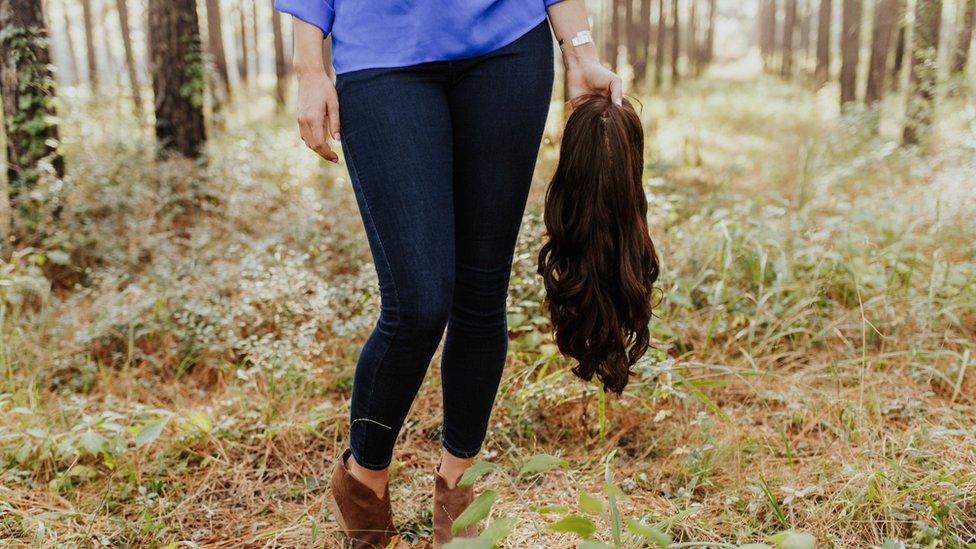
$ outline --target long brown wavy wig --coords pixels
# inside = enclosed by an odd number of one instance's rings
[[[649,322],[652,316],[653,286],[659,274],[658,258],[647,225],[647,199],[642,185],[644,138],[640,117],[626,98],[622,106],[614,105],[608,97],[593,95],[578,100],[565,128],[558,167],[547,191],[545,209],[546,240],[539,255],[538,273],[543,277],[547,294],[545,303],[554,326],[556,342],[561,352],[578,361],[573,373],[589,382],[595,375],[609,392],[621,393],[629,381],[631,368],[649,347]]]

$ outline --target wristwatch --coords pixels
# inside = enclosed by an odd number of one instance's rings
[[[568,40],[575,48],[585,44],[594,42],[591,31],[589,30],[582,30]],[[565,45],[566,39],[560,39],[558,43],[561,49]]]

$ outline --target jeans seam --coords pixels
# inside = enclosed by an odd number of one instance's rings
[[[394,292],[394,298],[399,306],[399,293],[394,272],[380,234],[373,219],[367,195],[366,187],[363,183],[363,177],[356,168],[353,147],[347,146],[349,154],[349,168],[355,173],[360,185],[363,198],[363,209],[368,222],[375,234],[384,261],[389,270]],[[367,401],[367,415],[372,415],[373,396],[376,379],[385,363],[385,359],[400,330],[401,322],[398,316],[396,326],[379,360],[378,365],[374,370],[370,380]],[[368,425],[364,430],[363,443],[364,453],[367,446],[368,434]],[[352,425],[357,418],[353,418],[350,424],[350,440]],[[383,467],[375,466],[381,469],[389,466],[389,461]],[[365,467],[369,468],[367,464],[359,463]]]

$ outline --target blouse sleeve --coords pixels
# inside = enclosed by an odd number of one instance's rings
[[[552,5],[553,5],[562,1],[563,0],[544,0],[545,7],[547,8]]]
[[[321,29],[324,35],[328,36],[331,32],[334,20],[334,4],[333,0],[275,0],[274,5],[277,10],[291,15],[301,20],[311,24]]]

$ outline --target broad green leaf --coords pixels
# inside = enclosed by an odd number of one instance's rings
[[[579,498],[578,505],[581,512],[593,515],[600,515],[604,509],[604,502],[598,498],[582,491],[579,494]]]
[[[458,487],[465,488],[472,486],[479,479],[490,472],[499,469],[498,465],[484,461],[477,461],[470,466],[463,474],[457,484]]]
[[[158,438],[169,421],[168,416],[154,421],[150,422],[143,426],[136,435],[135,440],[137,446],[141,447],[153,442]]]
[[[631,533],[640,537],[660,547],[666,547],[672,543],[672,538],[667,534],[662,532],[653,526],[645,524],[635,519],[631,519],[627,524],[627,528]]]
[[[455,538],[451,541],[443,546],[443,549],[493,549],[495,544],[489,539],[480,536],[475,538]]]
[[[205,434],[209,434],[213,429],[213,424],[211,419],[206,413],[199,411],[192,411],[187,416],[187,423],[194,428]]]
[[[816,549],[816,538],[812,535],[808,533],[788,530],[769,537],[766,539],[780,549]]]
[[[536,513],[545,514],[560,514],[565,513],[569,511],[569,507],[565,505],[551,504],[549,505],[533,506],[529,508]]]
[[[487,517],[498,494],[490,489],[478,495],[475,499],[454,521],[451,529],[453,533],[476,523]]]
[[[480,537],[489,539],[493,544],[497,544],[511,533],[515,526],[518,520],[516,517],[503,517],[495,520],[481,533]]]
[[[540,454],[532,456],[520,469],[519,475],[523,476],[540,473],[558,468],[567,469],[569,465],[568,461],[557,457],[545,454]]]
[[[86,465],[77,464],[74,465],[67,471],[66,476],[70,478],[77,479],[85,481],[90,480],[98,476],[98,472],[93,468]]]
[[[548,525],[548,529],[555,532],[566,533],[574,533],[583,538],[590,538],[596,530],[596,526],[590,519],[577,515],[568,515],[554,523]]]
[[[90,429],[84,432],[79,439],[80,444],[90,455],[97,455],[107,446],[107,441],[103,436]]]
[[[578,549],[611,549],[610,546],[600,541],[594,540],[585,539],[580,541],[578,545]]]

